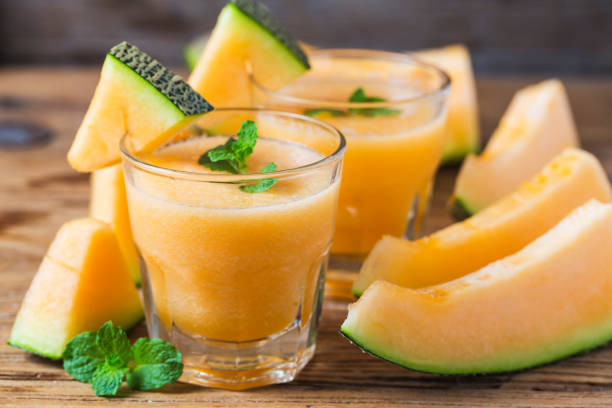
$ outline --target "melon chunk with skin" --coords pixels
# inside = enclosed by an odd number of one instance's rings
[[[440,48],[423,50],[414,52],[415,56],[442,69],[450,76],[452,84],[449,96],[447,122],[447,133],[442,158],[442,163],[453,163],[461,161],[464,157],[471,153],[477,153],[480,147],[480,133],[478,119],[478,112],[475,83],[469,51],[463,44],[457,44]]]
[[[441,285],[415,290],[401,287],[385,281],[378,281],[371,285],[357,302],[349,306],[348,315],[341,328],[342,333],[366,351],[402,366],[421,371],[445,374],[468,374],[512,371],[547,363],[599,346],[612,339],[612,210],[612,204],[603,204],[593,200],[571,212],[564,220],[520,251],[461,278]]]
[[[265,7],[253,0],[233,0],[222,9],[217,22],[195,67],[189,78],[189,84],[197,91],[204,93],[213,105],[220,107],[247,107],[251,105],[251,91],[249,71],[260,84],[268,89],[275,90],[301,75],[309,68],[308,60],[297,42],[269,13]]]
[[[61,358],[65,345],[75,336],[85,331],[95,330],[109,320],[126,330],[138,324],[143,318],[143,311],[137,290],[134,286],[113,231],[107,223],[91,218],[84,218],[68,222],[61,227],[47,253],[25,296],[10,335],[9,344],[52,359]]]
[[[120,249],[123,255],[134,283],[139,286],[141,281],[139,267],[138,253],[133,239],[128,211],[124,177],[122,165],[118,164],[93,172],[91,178],[90,216],[105,222],[109,224],[116,234]]]
[[[513,191],[535,174],[550,160],[567,147],[575,147],[579,144],[576,130],[567,96],[563,84],[558,80],[549,80],[521,89],[514,97],[482,154],[478,156],[469,156],[463,163],[456,182],[452,204],[455,216],[464,213],[469,216],[483,209]]]
[[[119,144],[122,137],[126,135],[126,146],[133,152],[152,150],[171,139],[173,135],[193,122],[212,109],[208,102],[179,77],[133,45],[123,42],[110,50],[106,57],[95,93],[68,153],[68,161],[75,170],[85,172],[96,170],[121,161]]]
[[[405,287],[418,288],[442,283],[460,277],[519,250],[554,226],[570,212],[593,198],[603,202],[612,202],[612,192],[606,173],[597,159],[590,153],[574,148],[568,148],[551,161],[536,175],[513,193],[470,218],[440,230],[429,236],[413,241],[387,236],[380,240],[366,259],[353,286],[353,293],[358,297],[375,280],[385,280]]]

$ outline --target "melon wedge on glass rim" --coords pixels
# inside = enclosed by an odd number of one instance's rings
[[[89,172],[120,162],[119,142],[123,136],[127,136],[126,143],[133,152],[152,150],[166,142],[179,131],[214,108],[178,76],[133,45],[124,42],[113,47],[107,55],[102,69],[99,82],[89,107],[77,132],[67,157],[70,164],[76,171]]]
[[[269,12],[264,6],[254,0],[233,0],[222,9],[217,22],[189,79],[189,84],[197,91],[204,93],[209,101],[217,107],[246,107],[251,105],[251,97],[249,71],[260,84],[269,89],[275,90],[301,75],[310,68],[307,57],[297,42]]]

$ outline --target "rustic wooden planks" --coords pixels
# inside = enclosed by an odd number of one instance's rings
[[[66,220],[86,215],[88,202],[88,177],[71,171],[63,157],[90,98],[97,79],[97,69],[54,68],[0,69],[0,122],[7,120],[33,121],[52,130],[56,136],[50,144],[23,150],[0,150],[0,406],[91,406],[155,404],[165,406],[229,406],[314,407],[355,405],[360,407],[403,406],[530,407],[535,405],[549,407],[593,407],[612,406],[612,345],[562,362],[514,374],[450,377],[423,374],[399,368],[362,353],[339,335],[337,330],[346,313],[346,302],[327,299],[324,308],[316,356],[295,382],[246,392],[233,392],[195,387],[187,384],[174,384],[159,392],[133,393],[123,390],[124,398],[102,399],[94,397],[89,386],[75,381],[63,372],[59,363],[50,362],[6,345],[13,319],[27,286],[57,228]],[[584,80],[574,78],[566,81],[584,146],[601,158],[610,176],[612,173],[612,79]],[[517,88],[543,78],[483,78],[478,84],[484,134],[490,133]],[[455,169],[444,169],[438,177],[429,226],[431,231],[449,223],[444,207],[453,185]],[[142,324],[131,336],[137,337],[146,333]]]

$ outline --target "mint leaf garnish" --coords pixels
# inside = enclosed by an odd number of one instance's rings
[[[130,369],[126,366],[116,366],[105,362],[96,369],[90,382],[94,391],[96,396],[104,396],[115,395],[119,387],[122,384],[125,373]]]
[[[98,331],[97,342],[102,352],[104,353],[106,362],[113,367],[121,367],[126,366],[132,360],[132,350],[126,333],[119,327],[114,326],[110,321],[104,324]]]
[[[243,122],[240,129],[237,133],[237,138],[231,137],[223,144],[210,149],[199,157],[198,162],[201,165],[215,171],[221,171],[236,174],[244,174],[248,157],[252,154],[258,138],[256,123],[250,120]],[[260,179],[258,183],[250,185],[240,186],[240,189],[245,192],[252,193],[262,192],[267,190],[277,183],[279,179],[271,178],[266,179]],[[263,173],[276,171],[276,164],[270,163],[260,171]]]
[[[275,178],[268,178],[264,179],[259,179],[257,184],[244,185],[239,187],[242,191],[249,193],[256,193],[265,191],[269,189],[279,181]],[[260,170],[261,174],[262,173],[276,172],[277,168],[274,162],[269,163]]]
[[[337,117],[345,116],[347,114],[344,112],[339,110],[331,109],[326,109],[322,108],[320,109],[312,109],[306,110],[305,109],[304,114],[311,117],[324,117],[328,116]]]
[[[141,338],[131,347],[126,334],[121,328],[115,326],[109,321],[102,326],[98,331],[86,332],[75,336],[67,345],[63,354],[63,360],[64,369],[77,380],[91,384],[97,396],[115,395],[126,376],[128,384],[132,389],[150,390],[178,380],[182,372],[181,354],[170,344],[160,339]]]
[[[241,127],[237,133],[238,138],[235,142],[231,144],[231,149],[234,153],[237,161],[240,163],[241,169],[246,168],[246,160],[252,153],[257,141],[258,136],[257,133],[257,127],[254,121],[248,120],[242,123]]]
[[[82,333],[76,336],[67,344],[63,354],[63,366],[66,372],[67,372],[76,379],[82,382],[91,382],[94,373],[99,365],[105,363],[105,357],[104,353],[97,343],[97,331],[91,331]]]
[[[377,107],[375,108],[349,108],[349,112],[354,114],[358,114],[363,116],[372,117],[379,115],[382,116],[389,116],[398,114],[401,112],[397,110],[384,107]],[[367,96],[364,91],[362,87],[358,87],[351,95],[349,98],[349,102],[354,103],[382,102],[388,101],[384,98],[373,96]]]
[[[132,371],[127,374],[127,383],[132,389],[149,390],[158,388],[168,383],[176,381],[180,376],[182,372],[183,366],[181,362],[181,354],[170,344],[160,339],[140,338],[133,344],[134,361],[135,365]]]

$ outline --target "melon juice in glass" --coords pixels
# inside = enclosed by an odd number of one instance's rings
[[[333,234],[344,147],[344,137],[329,124],[293,113],[243,109],[218,109],[206,115],[200,124],[205,130],[201,135],[183,134],[174,141],[149,154],[132,154],[123,143],[122,151],[131,224],[143,267],[143,290],[149,335],[171,341],[182,353],[185,366],[182,381],[232,389],[241,389],[292,380],[313,355],[328,256]],[[248,119],[256,122],[258,140],[242,174],[214,171],[197,163],[202,154],[236,136],[242,122]],[[259,185],[264,180],[275,181],[269,189],[260,192],[244,191],[246,186]],[[271,162],[275,163],[277,171],[260,173]]]
[[[412,238],[419,234],[433,179],[439,163],[443,147],[447,100],[450,84],[448,76],[437,68],[419,61],[407,55],[380,51],[340,49],[334,50],[316,50],[308,53],[312,69],[292,83],[277,91],[264,88],[255,77],[251,77],[254,104],[303,114],[323,120],[337,127],[346,137],[347,143],[332,254],[332,266],[328,274],[328,288],[333,295],[347,294],[362,259],[383,235]]]

